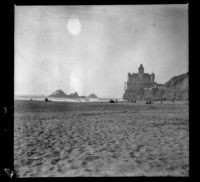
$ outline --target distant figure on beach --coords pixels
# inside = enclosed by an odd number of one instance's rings
[[[131,101],[132,103],[136,103],[136,99],[132,99]]]
[[[147,98],[146,100],[146,104],[153,104],[153,99],[151,98]]]
[[[49,98],[45,98],[45,102],[49,102],[51,101],[47,99]]]
[[[148,100],[147,99],[146,104],[151,104],[151,102],[152,101]]]
[[[174,105],[175,100],[174,96],[172,100],[172,101]]]
[[[30,100],[31,101],[33,101],[31,97]]]
[[[111,103],[115,103],[117,102],[112,99],[110,99],[109,102]]]

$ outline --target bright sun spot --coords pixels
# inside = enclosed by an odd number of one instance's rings
[[[69,33],[74,36],[79,34],[81,31],[81,24],[79,20],[80,19],[74,18],[70,18],[72,19],[69,19],[66,26]]]

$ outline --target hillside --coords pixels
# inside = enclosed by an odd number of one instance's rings
[[[176,88],[180,86],[180,85],[184,83],[183,82],[188,79],[188,73],[183,74],[172,77],[169,81],[168,80],[165,84],[165,86],[168,88]]]
[[[178,75],[173,77],[170,79],[164,84],[159,88],[157,87],[152,88],[152,93],[154,100],[159,100],[162,98],[165,100],[172,100],[174,97],[176,101],[177,100],[188,100],[189,96],[188,97],[189,85],[189,77],[188,73],[186,73],[184,74]],[[162,84],[157,84],[160,85]]]
[[[168,81],[165,83],[165,87],[168,89],[174,89],[176,95],[176,99],[179,100],[188,100],[189,95],[188,91],[189,93],[189,73],[185,73],[185,74],[178,75],[173,77]]]

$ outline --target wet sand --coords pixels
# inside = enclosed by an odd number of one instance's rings
[[[118,103],[114,104],[110,103],[78,103],[56,102],[28,101],[15,101],[14,126],[14,165],[19,177],[49,177],[82,176],[189,176],[189,117],[188,104],[155,104],[151,105],[141,104]]]

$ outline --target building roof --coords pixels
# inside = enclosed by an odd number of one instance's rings
[[[144,69],[143,65],[141,63],[139,69]]]

